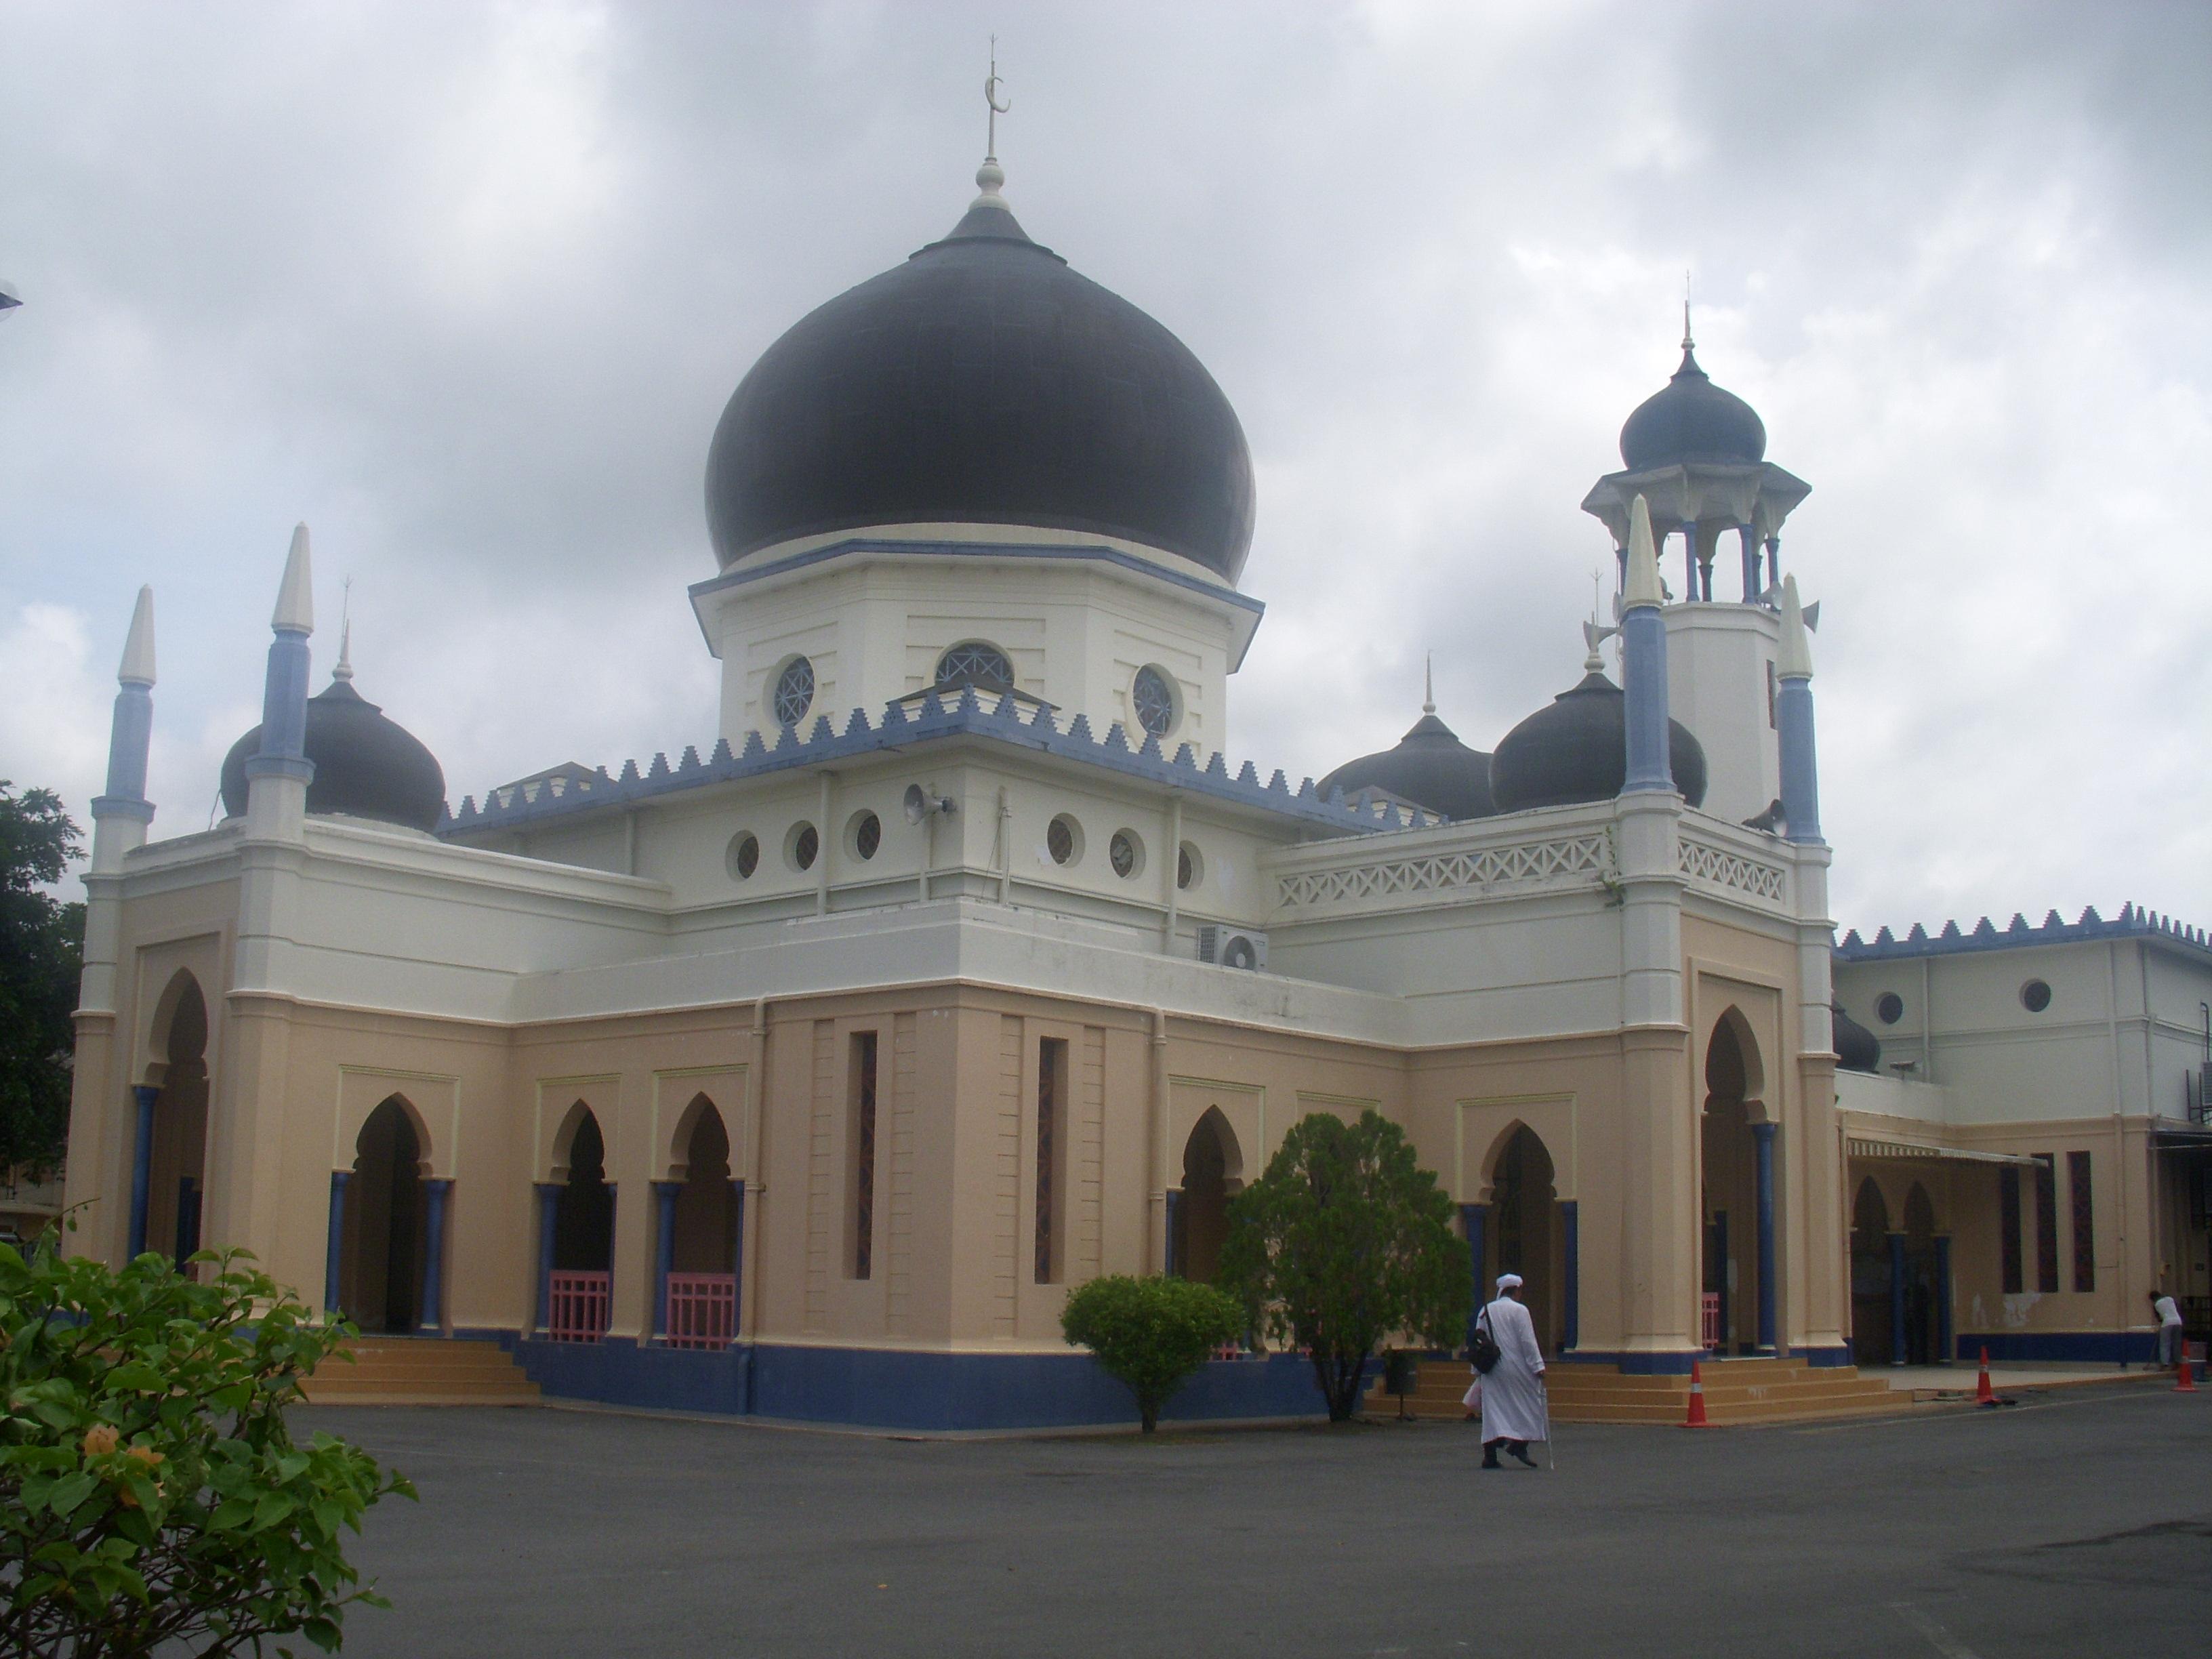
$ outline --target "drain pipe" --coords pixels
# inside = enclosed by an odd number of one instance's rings
[[[1165,890],[1165,905],[1162,944],[1163,954],[1173,956],[1179,917],[1179,873],[1182,826],[1182,802],[1179,794],[1171,798],[1168,842],[1161,861]]]
[[[756,1001],[746,1077],[746,1147],[743,1166],[750,1178],[744,1189],[744,1208],[739,1234],[742,1258],[740,1320],[732,1337],[757,1340],[761,1326],[759,1305],[762,1212],[767,1191],[763,1164],[768,1139],[764,1113],[766,1097],[765,1073],[769,1047],[769,1001],[763,997]]]
[[[832,844],[832,831],[830,822],[832,810],[832,775],[825,769],[818,777],[817,842],[816,865],[816,914],[825,916],[829,909],[830,890],[830,863]]]
[[[1009,791],[1002,785],[997,793],[998,818],[999,902],[1003,906],[1010,905],[1012,852],[1011,834],[1012,809]]]
[[[1150,1146],[1150,1191],[1158,1199],[1145,1255],[1151,1272],[1166,1272],[1167,1182],[1167,1147],[1169,1103],[1167,1017],[1164,1008],[1152,1010],[1148,1139]]]

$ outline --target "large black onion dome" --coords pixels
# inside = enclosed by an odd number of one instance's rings
[[[1764,459],[1766,437],[1761,419],[1745,400],[1714,385],[1695,361],[1692,345],[1686,337],[1682,362],[1667,386],[1639,405],[1620,429],[1620,449],[1626,469],[1633,472],[1690,461],[1753,465]]]
[[[1491,792],[1491,757],[1467,746],[1431,712],[1427,712],[1394,748],[1356,758],[1331,771],[1316,787],[1323,799],[1338,787],[1348,797],[1364,788],[1376,787],[1455,821],[1492,816],[1498,810]]]
[[[903,522],[1019,524],[1119,537],[1187,556],[1235,582],[1254,534],[1255,491],[1249,451],[1233,408],[1200,362],[1163,325],[1030,240],[996,193],[997,169],[986,166],[983,192],[949,236],[813,311],[769,347],[741,382],[724,410],[710,447],[705,486],[709,532],[723,567],[763,546],[810,534]]]
[[[440,764],[425,745],[357,694],[348,678],[334,678],[329,688],[307,702],[305,753],[315,769],[307,793],[306,810],[311,814],[339,814],[434,831],[445,809],[445,782]],[[221,792],[226,814],[242,816],[247,803],[246,760],[259,750],[262,728],[258,725],[234,744],[222,765]]]
[[[1601,672],[1591,671],[1581,682],[1521,722],[1500,741],[1491,762],[1492,790],[1498,811],[1504,812],[1612,799],[1620,793],[1626,776],[1625,696]],[[1707,785],[1706,761],[1699,741],[1681,723],[1669,720],[1669,759],[1675,787],[1690,805],[1701,805]]]
[[[1838,1002],[1832,1005],[1832,1042],[1838,1059],[1838,1069],[1869,1073],[1878,1072],[1882,1045],[1874,1033],[1851,1018]]]

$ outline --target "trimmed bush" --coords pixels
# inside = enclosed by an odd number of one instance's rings
[[[1090,1348],[1102,1367],[1129,1388],[1135,1396],[1143,1432],[1154,1433],[1161,1408],[1219,1346],[1239,1339],[1245,1327],[1243,1313],[1233,1298],[1209,1285],[1176,1278],[1110,1275],[1090,1280],[1070,1293],[1062,1313],[1063,1333],[1069,1343]]]

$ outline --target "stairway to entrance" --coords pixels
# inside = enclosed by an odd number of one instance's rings
[[[1710,1359],[1701,1368],[1708,1420],[1716,1425],[1739,1425],[1884,1413],[1912,1409],[1911,1395],[1892,1389],[1885,1379],[1861,1377],[1855,1367],[1814,1367],[1801,1358],[1748,1358]],[[1559,1422],[1680,1425],[1686,1417],[1691,1382],[1687,1376],[1626,1374],[1619,1366],[1571,1362],[1550,1364],[1546,1374],[1553,1417]],[[1461,1401],[1473,1374],[1463,1359],[1425,1359],[1419,1366],[1416,1390],[1405,1402],[1407,1415],[1455,1421],[1465,1414]],[[1364,1403],[1366,1412],[1380,1416],[1398,1414],[1398,1401],[1382,1391],[1379,1380]]]
[[[307,1403],[320,1405],[534,1405],[539,1403],[539,1389],[496,1342],[424,1338],[359,1336],[325,1360],[303,1385]]]

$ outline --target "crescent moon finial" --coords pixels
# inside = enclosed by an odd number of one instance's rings
[[[995,33],[990,37],[991,43],[989,71],[983,87],[988,114],[987,118],[987,161],[995,162],[995,118],[997,114],[1011,112],[1011,98],[1000,101],[1000,89],[1003,84],[995,70]]]

